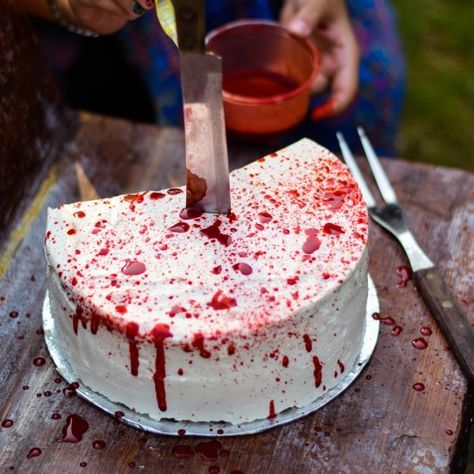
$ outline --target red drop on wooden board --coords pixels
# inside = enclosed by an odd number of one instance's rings
[[[195,452],[201,456],[205,460],[213,461],[217,459],[219,454],[219,451],[222,446],[220,442],[215,439],[207,442],[202,442],[196,445]]]
[[[428,343],[424,338],[420,337],[412,340],[412,345],[417,349],[422,350],[427,348],[428,347]]]
[[[63,436],[60,442],[71,443],[77,443],[81,441],[83,436],[89,428],[87,421],[80,416],[76,414],[72,414],[67,417],[66,422],[62,430]]]
[[[35,448],[37,447],[30,449],[26,457],[29,459],[40,456],[42,452],[43,451],[39,448]]]

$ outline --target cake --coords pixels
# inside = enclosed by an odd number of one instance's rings
[[[232,212],[227,215],[204,214],[198,209],[184,209],[185,188],[149,191],[86,202],[79,202],[49,209],[45,243],[48,266],[48,290],[57,341],[78,378],[78,382],[112,400],[157,420],[164,418],[200,422],[220,421],[236,424],[271,417],[288,408],[305,406],[324,394],[352,369],[359,354],[364,331],[367,295],[367,254],[368,214],[359,189],[345,165],[332,154],[307,138],[231,173]]]

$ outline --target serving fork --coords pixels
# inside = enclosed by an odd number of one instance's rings
[[[374,221],[396,238],[406,253],[416,282],[421,294],[451,347],[453,353],[468,381],[474,383],[474,332],[465,315],[456,302],[433,262],[422,249],[409,229],[393,188],[364,130],[358,126],[359,136],[368,162],[385,205],[378,206],[342,133],[338,132],[337,136],[343,157],[359,186],[368,208],[369,214]]]

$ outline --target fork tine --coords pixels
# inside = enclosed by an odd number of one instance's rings
[[[362,175],[361,171],[357,164],[351,151],[341,132],[337,132],[337,137],[341,150],[343,157],[353,176],[358,184],[361,191],[364,199],[368,207],[375,207],[376,205],[375,199]]]
[[[362,127],[358,127],[357,130],[361,140],[368,161],[381,195],[387,204],[398,204],[397,198],[394,190],[371,144]]]

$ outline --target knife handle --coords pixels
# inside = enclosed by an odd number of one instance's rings
[[[205,0],[173,0],[173,4],[175,11],[177,33],[179,50],[186,52],[204,53],[205,49],[204,41],[205,35]]]
[[[454,299],[446,284],[435,267],[414,272],[418,287],[426,303],[446,338],[454,355],[467,379],[470,383],[474,382],[474,330],[467,319],[466,315],[462,311]]]

